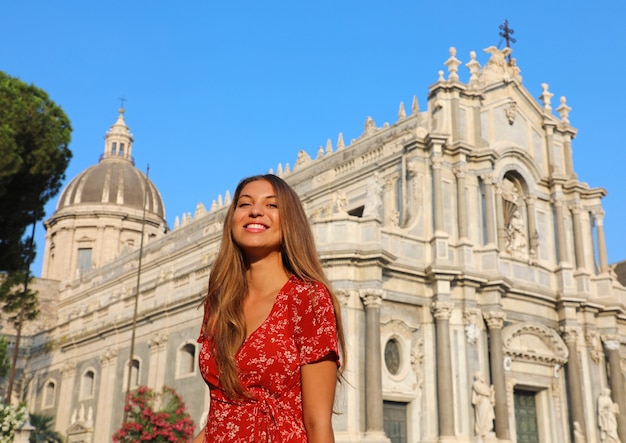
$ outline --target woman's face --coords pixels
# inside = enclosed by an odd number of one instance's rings
[[[265,180],[256,180],[245,185],[236,203],[231,227],[234,240],[238,246],[242,248],[248,257],[261,257],[281,250],[281,235],[278,203],[272,184]]]

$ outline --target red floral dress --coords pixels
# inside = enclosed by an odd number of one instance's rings
[[[307,282],[292,276],[278,293],[271,311],[267,318],[244,342],[236,355],[242,386],[254,395],[254,399],[229,399],[220,387],[217,366],[211,352],[210,341],[201,336],[198,340],[202,345],[199,357],[199,365],[202,376],[210,388],[211,401],[204,439],[204,443],[302,443],[307,441],[303,420],[300,366],[315,362],[331,354],[338,356],[337,334],[334,309],[331,298],[325,286],[317,282]]]

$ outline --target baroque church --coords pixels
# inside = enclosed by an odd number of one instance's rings
[[[346,144],[342,136],[313,155],[300,151],[293,166],[279,164],[275,172],[293,186],[304,202],[327,275],[340,299],[347,338],[348,364],[344,382],[338,387],[334,425],[337,442],[626,442],[626,305],[626,291],[607,262],[602,203],[606,191],[579,181],[573,167],[573,144],[577,133],[568,120],[570,109],[564,96],[555,101],[546,83],[536,98],[525,86],[510,49],[487,48],[483,66],[474,52],[462,63],[453,47],[423,105],[399,106],[397,122],[379,125],[367,117],[362,135]],[[60,195],[55,213],[48,219],[42,278],[36,282],[43,306],[41,319],[26,327],[14,397],[25,400],[31,412],[54,416],[54,427],[71,442],[106,443],[121,424],[126,388],[145,385],[157,390],[166,384],[181,394],[195,423],[202,427],[209,407],[209,393],[198,372],[199,303],[206,292],[211,265],[217,253],[229,195],[220,198],[207,209],[201,204],[170,231],[165,222],[165,206],[155,185],[133,165],[133,137],[121,112],[107,133],[100,162],[76,176]],[[467,70],[467,84],[460,80],[459,69]],[[11,336],[11,326],[5,323],[2,332]]]

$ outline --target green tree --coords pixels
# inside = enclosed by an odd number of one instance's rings
[[[24,255],[33,256],[27,247],[23,238],[26,228],[45,216],[44,205],[59,192],[64,174],[72,155],[68,147],[71,137],[71,129],[70,122],[63,110],[50,99],[47,93],[33,85],[29,85],[0,71],[0,270],[9,272],[26,269]]]
[[[39,313],[39,306],[37,293],[27,288],[33,276],[18,271],[4,277],[4,279],[0,285],[0,306],[3,312],[9,315],[9,321],[15,326],[16,332],[15,343],[10,368],[10,373],[7,391],[5,399],[5,403],[10,405],[13,392],[13,387],[17,366],[17,360],[22,329],[24,322],[35,320]]]
[[[29,443],[63,443],[62,435],[52,429],[52,423],[54,419],[52,416],[49,416],[37,414],[30,414],[30,424],[35,428],[32,432],[29,438]]]
[[[0,339],[0,379],[5,377],[8,375],[10,367],[10,362],[9,353],[8,342],[5,336],[1,336]]]

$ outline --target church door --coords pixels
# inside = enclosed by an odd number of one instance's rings
[[[386,436],[390,439],[391,443],[407,443],[407,410],[406,403],[388,401],[384,401],[383,405],[384,423],[384,429]]]
[[[517,443],[535,443],[539,442],[539,438],[537,420],[536,393],[531,391],[514,390],[514,402],[516,429]]]

